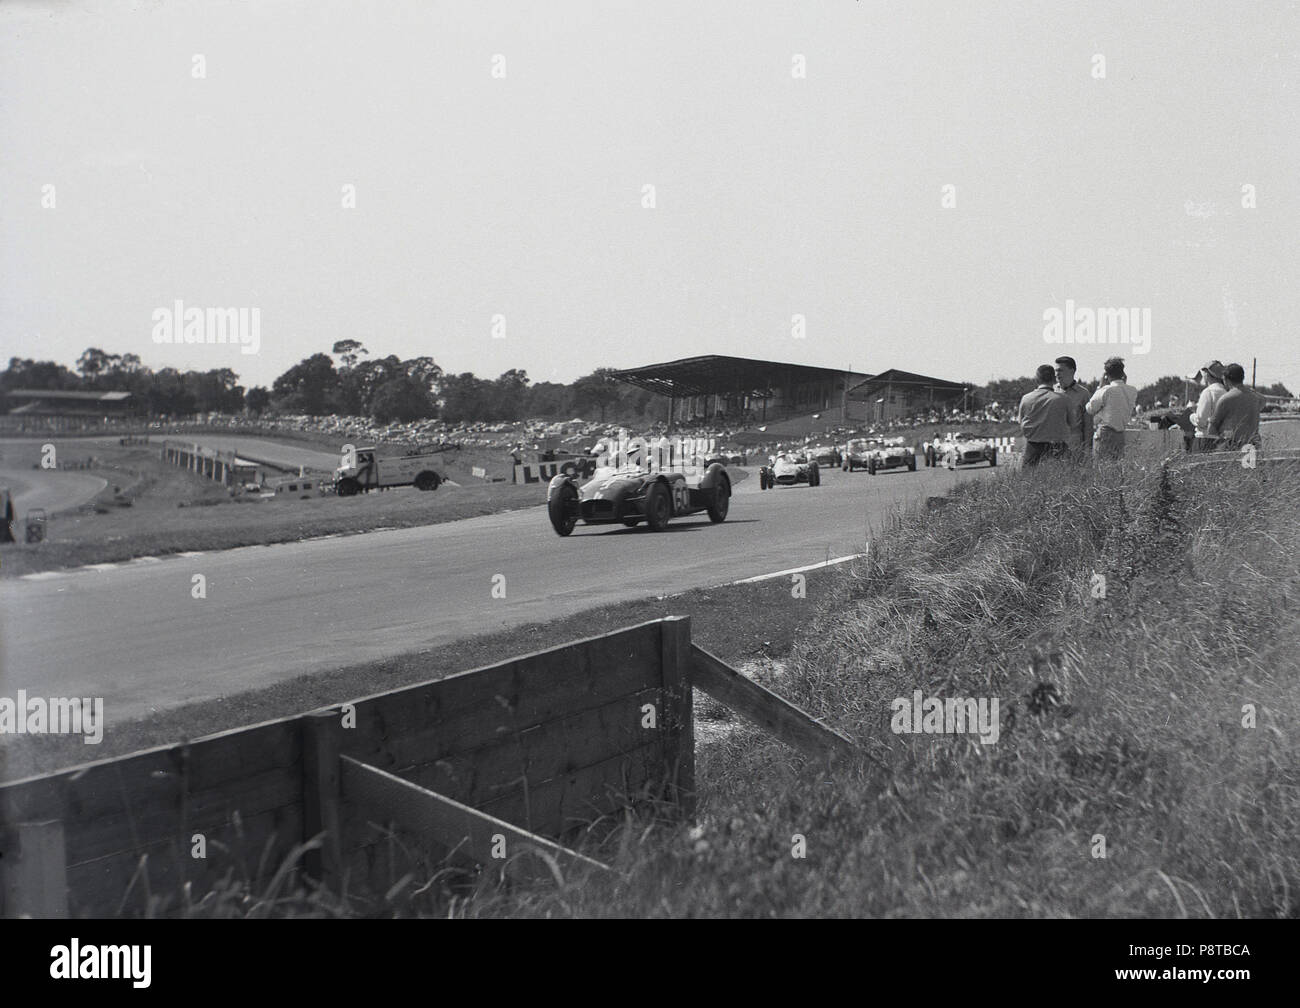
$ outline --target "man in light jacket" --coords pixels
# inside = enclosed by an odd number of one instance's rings
[[[1126,382],[1123,358],[1113,357],[1104,362],[1102,383],[1087,404],[1086,410],[1094,419],[1094,455],[1099,461],[1118,461],[1124,454],[1124,430],[1134,411],[1137,399],[1137,390]]]
[[[1218,360],[1213,360],[1202,367],[1192,379],[1203,386],[1195,408],[1189,418],[1195,426],[1194,439],[1192,443],[1192,451],[1212,451],[1218,439],[1210,437],[1208,432],[1216,404],[1227,391],[1224,381],[1224,367]]]

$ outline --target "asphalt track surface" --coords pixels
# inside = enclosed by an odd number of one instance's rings
[[[108,485],[105,479],[82,472],[31,470],[17,470],[0,468],[0,486],[8,487],[12,491],[15,523],[20,523],[32,508],[43,508],[49,513],[74,509],[89,501]],[[18,536],[21,532],[15,528],[14,535]]]
[[[600,605],[717,585],[858,553],[894,510],[943,493],[957,481],[993,475],[987,467],[953,472],[921,469],[872,477],[827,470],[820,486],[759,490],[756,474],[736,486],[728,521],[714,526],[704,514],[674,520],[666,532],[580,525],[568,539],[555,535],[542,507],[437,525],[226,551],[0,582],[0,696],[103,697],[108,724],[191,702],[228,696],[310,672],[453,643],[469,636],[570,615]],[[194,574],[206,577],[206,599],[190,597]],[[492,598],[495,576],[504,577],[505,598]]]

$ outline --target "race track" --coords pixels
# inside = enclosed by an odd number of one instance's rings
[[[955,481],[992,475],[984,468],[955,473],[921,468],[917,472],[875,476],[828,471],[821,486],[759,490],[756,476],[737,485],[728,522],[713,526],[704,515],[676,520],[664,534],[615,526],[579,527],[570,538],[557,537],[541,507],[432,526],[229,551],[0,582],[0,697],[25,688],[29,695],[103,697],[109,723],[185,703],[234,694],[308,672],[451,643],[467,636],[572,614],[597,605],[715,585],[858,553],[894,508],[945,492]],[[194,574],[206,577],[207,599],[190,597]],[[505,599],[492,597],[495,576],[504,577]]]
[[[74,509],[89,501],[108,485],[106,480],[88,473],[26,469],[20,470],[0,468],[0,486],[8,487],[12,492],[16,523],[20,522],[32,508],[43,508],[50,513]]]

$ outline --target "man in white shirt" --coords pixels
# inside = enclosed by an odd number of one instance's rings
[[[1209,451],[1214,449],[1218,438],[1209,437],[1208,430],[1217,403],[1227,391],[1224,381],[1224,367],[1218,360],[1213,360],[1202,367],[1192,379],[1203,386],[1195,408],[1189,418],[1195,427],[1195,435],[1191,446],[1193,451]]]
[[[1114,357],[1105,361],[1103,367],[1103,382],[1087,403],[1086,410],[1094,418],[1094,454],[1097,459],[1116,461],[1123,457],[1124,449],[1124,430],[1134,411],[1137,399],[1137,390],[1126,382],[1123,358]]]

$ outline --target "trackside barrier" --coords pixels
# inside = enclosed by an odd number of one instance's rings
[[[383,892],[394,880],[393,837],[415,837],[412,846],[431,858],[503,869],[509,877],[551,878],[605,867],[565,845],[587,825],[645,800],[666,803],[685,819],[693,815],[695,798],[692,687],[699,688],[792,746],[822,760],[860,755],[850,741],[691,643],[689,617],[669,617],[481,668],[353,701],[349,704],[0,785],[0,916],[101,917],[173,912],[184,883],[198,901],[236,864],[258,866],[248,882],[254,894],[264,891],[281,865],[297,867],[337,891],[367,883]],[[208,856],[195,855],[201,837]]]

